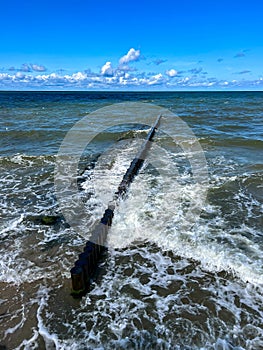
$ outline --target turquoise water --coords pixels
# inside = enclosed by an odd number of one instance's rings
[[[1,253],[0,344],[8,349],[251,349],[261,349],[263,345],[263,248],[262,238],[263,188],[263,92],[134,92],[130,93],[100,92],[0,92],[0,247]],[[156,143],[167,147],[165,170],[167,175],[162,177],[148,164],[131,186],[128,197],[117,209],[109,236],[109,250],[88,295],[76,301],[70,295],[70,269],[84,246],[93,223],[99,218],[106,200],[110,198],[131,160],[140,140],[146,135],[140,119],[135,116],[133,125],[126,125],[125,115],[121,125],[105,131],[88,146],[81,159],[79,189],[87,209],[87,237],[83,237],[68,224],[58,203],[54,187],[54,168],[60,145],[67,133],[81,118],[101,108],[120,102],[139,102],[167,108],[185,121],[199,141],[207,161],[208,177],[207,197],[196,224],[186,232],[178,229],[178,218],[184,215],[182,202],[176,196],[174,173],[178,172],[185,198],[196,198],[200,189],[193,183],[187,183],[191,176],[187,157],[178,146],[171,143],[160,134],[155,137]],[[116,118],[108,114],[94,120],[94,132],[110,118],[114,125]],[[40,218],[44,215],[57,216],[54,225],[44,225]],[[94,195],[93,188],[101,190],[99,195]],[[105,150],[111,146],[110,156]]]

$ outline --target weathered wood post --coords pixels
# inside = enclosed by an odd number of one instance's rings
[[[85,294],[89,289],[92,277],[93,277],[102,254],[105,249],[105,244],[110,225],[111,226],[114,214],[114,210],[119,200],[123,199],[128,190],[129,187],[134,178],[138,173],[142,166],[146,157],[147,153],[150,148],[152,140],[160,123],[161,116],[159,116],[148,134],[144,144],[137,155],[130,164],[118,188],[117,192],[115,192],[113,200],[105,211],[99,223],[95,227],[88,242],[87,242],[83,253],[79,254],[79,259],[75,262],[75,266],[71,270],[72,291],[71,294],[75,297],[79,297]]]

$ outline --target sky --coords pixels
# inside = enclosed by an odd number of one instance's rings
[[[0,24],[0,90],[118,90],[122,91],[155,90],[170,91],[193,90],[263,90],[263,29],[262,24],[263,0],[198,0],[121,0],[47,0],[43,1],[27,0],[0,0],[1,17]]]

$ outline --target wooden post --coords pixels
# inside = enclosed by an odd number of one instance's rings
[[[95,272],[98,265],[99,260],[104,249],[108,231],[110,226],[112,225],[112,221],[114,214],[114,210],[119,200],[123,199],[127,192],[130,185],[134,178],[138,173],[142,166],[146,157],[148,151],[151,145],[151,141],[153,138],[160,123],[161,116],[159,116],[148,134],[145,142],[137,155],[130,164],[118,188],[117,192],[115,192],[114,199],[105,211],[99,223],[95,227],[89,240],[84,248],[84,252],[79,255],[79,260],[75,261],[75,266],[71,269],[72,291],[72,295],[75,297],[80,297],[88,291],[91,281],[91,279]]]

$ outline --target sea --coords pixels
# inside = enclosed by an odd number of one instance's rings
[[[263,92],[64,92],[5,92],[0,93],[0,349],[37,349],[100,350],[107,349],[174,350],[195,349],[220,350],[263,349]],[[92,230],[113,197],[126,170],[143,143],[158,114],[162,115],[161,122],[141,170],[115,208],[113,221],[108,233],[107,245],[87,294],[79,298],[72,298],[71,270],[90,237]]]

